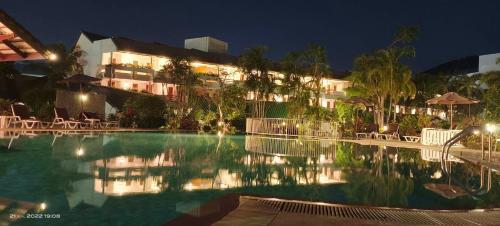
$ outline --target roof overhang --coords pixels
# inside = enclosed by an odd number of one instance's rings
[[[41,42],[37,39],[28,31],[7,14],[4,11],[0,10],[0,62],[7,61],[41,60],[48,59],[50,53]]]

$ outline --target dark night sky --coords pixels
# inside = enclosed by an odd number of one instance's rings
[[[500,52],[500,1],[488,0],[465,1],[457,0],[415,0],[411,2],[394,0],[324,1],[198,1],[178,0],[174,1],[146,0],[137,1],[131,0],[110,1],[102,0],[1,0],[0,7],[12,16],[45,43],[63,42],[73,46],[81,29],[114,36],[122,36],[147,41],[156,41],[182,47],[184,38],[210,35],[228,42],[231,54],[237,55],[243,52],[246,48],[263,44],[269,47],[269,58],[278,59],[288,51],[304,49],[310,42],[315,42],[326,47],[329,60],[335,70],[349,70],[356,55],[388,45],[397,26],[404,25],[418,26],[421,33],[416,43],[417,57],[409,62],[416,71],[426,69],[449,60],[470,55]]]

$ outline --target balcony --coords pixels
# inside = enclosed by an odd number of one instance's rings
[[[112,78],[127,79],[145,81],[149,81],[153,80],[154,70],[150,68],[137,66],[126,64],[111,64],[107,65],[101,65],[98,71],[102,71],[104,69],[103,77],[108,78]]]

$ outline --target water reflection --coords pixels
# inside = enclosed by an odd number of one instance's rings
[[[454,163],[453,176],[471,188],[478,188],[485,183],[489,185],[489,192],[472,197],[468,192],[460,193],[458,185],[450,183],[451,179],[442,173],[439,163],[439,152],[424,150],[419,151],[379,146],[364,146],[327,140],[287,139],[257,136],[226,136],[148,133],[131,133],[89,134],[63,134],[28,136],[21,134],[5,134],[0,141],[0,155],[6,152],[22,154],[32,150],[49,151],[47,160],[39,160],[55,163],[45,177],[57,176],[48,181],[64,189],[68,204],[72,209],[82,203],[100,207],[111,197],[123,197],[140,194],[156,195],[177,192],[190,192],[219,190],[239,193],[350,204],[421,208],[467,208],[496,206],[500,199],[498,187],[496,172],[485,182],[481,176],[485,174],[480,167],[465,163],[458,158],[450,157],[449,161]],[[5,176],[5,170],[14,163],[6,162],[0,169],[0,179]],[[448,192],[455,191],[455,195]]]

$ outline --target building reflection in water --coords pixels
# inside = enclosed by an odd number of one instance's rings
[[[170,180],[182,181],[182,185],[176,185],[180,190],[229,189],[263,185],[270,186],[292,183],[297,185],[346,183],[341,169],[334,166],[335,158],[335,143],[330,140],[307,140],[281,139],[253,136],[246,136],[244,144],[246,150],[241,149],[243,144],[233,144],[222,138],[215,138],[213,145],[206,147],[210,151],[197,154],[191,154],[191,158],[187,157],[188,153],[200,151],[181,145],[169,146],[169,141],[165,142],[163,150],[146,157],[138,155],[122,155],[87,161],[82,153],[82,144],[78,145],[74,152],[77,158],[81,158],[77,163],[78,173],[86,173],[94,177],[92,188],[94,192],[112,196],[116,196],[141,193],[158,193],[167,189],[172,189],[169,184]],[[214,150],[221,145],[235,148],[230,150],[223,149],[216,151]],[[97,141],[119,139],[118,137],[111,136],[104,139],[97,139]],[[72,183],[77,187],[87,187],[79,181]],[[88,197],[86,202],[100,203]],[[66,163],[70,167],[75,162],[71,161]],[[223,145],[217,144],[221,142],[227,142]],[[185,170],[190,173],[180,173]],[[226,157],[231,154],[231,158]],[[119,142],[123,140],[114,140]],[[87,148],[83,148],[88,152]]]

